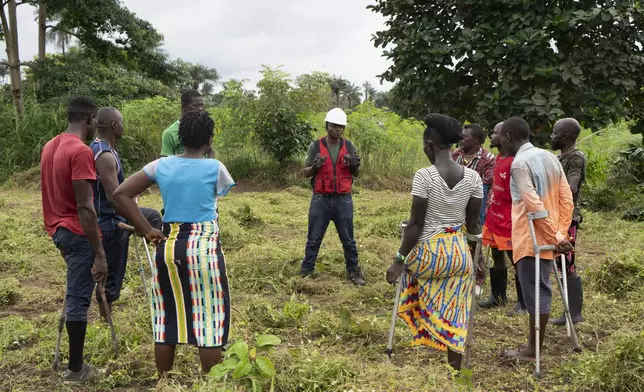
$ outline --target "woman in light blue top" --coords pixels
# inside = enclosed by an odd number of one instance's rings
[[[148,164],[139,172],[127,179],[115,192],[115,198],[122,214],[132,222],[136,229],[154,243],[158,242],[152,288],[152,320],[155,345],[155,359],[158,372],[163,373],[172,369],[176,344],[190,344],[198,347],[203,369],[207,373],[210,368],[221,360],[221,347],[227,343],[230,323],[230,302],[224,255],[220,245],[218,218],[216,206],[218,196],[225,196],[235,184],[224,165],[216,159],[204,159],[204,152],[210,148],[214,133],[214,122],[205,111],[186,113],[181,119],[179,129],[179,138],[185,149],[183,154],[161,158]],[[134,197],[155,183],[159,188],[165,206],[163,232],[152,229],[135,205]]]

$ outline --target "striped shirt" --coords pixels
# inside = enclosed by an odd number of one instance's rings
[[[550,215],[546,218],[535,221],[535,229],[538,245],[555,245],[566,239],[574,208],[572,194],[561,164],[556,156],[545,150],[534,147],[531,143],[526,143],[518,151],[512,164],[510,187],[513,205],[512,210],[512,230],[513,258],[516,263],[522,258],[535,256],[527,218],[527,213],[547,210]],[[541,258],[550,260],[554,259],[554,252],[541,252]]]
[[[429,200],[420,241],[424,241],[435,235],[446,228],[465,224],[466,208],[471,198],[483,198],[483,188],[481,179],[477,172],[471,169],[464,168],[464,176],[451,190],[435,167],[431,166],[417,171],[414,176],[411,195]]]

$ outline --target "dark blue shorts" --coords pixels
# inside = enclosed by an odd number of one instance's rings
[[[117,227],[115,230],[108,231],[104,231],[102,242],[108,266],[108,274],[105,290],[107,302],[111,303],[119,299],[122,286],[125,275],[127,263],[129,239],[130,233]],[[97,301],[101,302],[100,294],[97,289],[96,296]]]
[[[95,285],[91,272],[94,261],[94,252],[89,242],[86,237],[74,233],[63,227],[59,227],[53,236],[53,241],[55,245],[62,253],[67,265],[67,270],[66,313],[67,321],[87,321],[87,317],[92,295]]]

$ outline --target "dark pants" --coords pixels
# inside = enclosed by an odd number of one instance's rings
[[[357,247],[354,238],[353,211],[353,203],[351,194],[329,196],[314,194],[311,201],[309,213],[308,234],[304,259],[302,263],[302,270],[311,271],[315,268],[315,264],[321,244],[327,229],[329,222],[333,221],[343,246],[347,272],[359,271]]]
[[[107,231],[103,231],[103,235],[102,242],[108,266],[108,274],[105,289],[106,298],[109,304],[119,299],[122,286],[126,270],[128,254],[128,249],[130,232],[117,227],[115,230]],[[97,301],[101,302],[100,294],[97,290],[96,295]]]
[[[76,234],[63,227],[59,227],[53,236],[53,241],[55,245],[61,252],[67,264],[66,315],[68,322],[76,322],[74,321],[86,322],[92,294],[95,286],[91,271],[94,261],[94,252],[87,238],[83,236]]]
[[[535,288],[535,263],[536,261],[534,257],[524,257],[519,260],[516,266],[519,278],[523,296],[526,308],[529,314],[535,314],[536,307]],[[540,315],[549,314],[552,300],[552,290],[550,282],[550,276],[553,266],[553,260],[540,259],[540,291],[538,300],[540,305]]]
[[[152,227],[158,230],[161,230],[163,225],[162,218],[161,214],[156,210],[151,208],[139,207],[142,214],[146,219]]]

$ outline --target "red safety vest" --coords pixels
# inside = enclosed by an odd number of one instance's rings
[[[349,169],[349,165],[344,163],[344,155],[348,154],[347,143],[344,139],[340,139],[340,146],[337,160],[335,168],[327,147],[326,138],[321,138],[316,143],[316,155],[318,150],[321,157],[327,157],[323,164],[314,177],[314,193],[323,194],[349,194],[352,190],[353,177]]]

